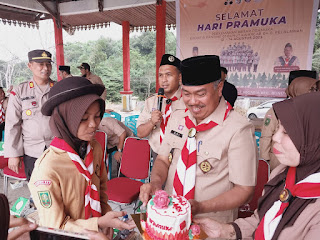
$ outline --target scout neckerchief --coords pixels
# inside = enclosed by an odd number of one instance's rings
[[[160,125],[160,143],[162,143],[162,139],[163,139],[165,133],[165,129],[167,125],[169,119],[172,112],[171,103],[179,99],[175,96],[173,98],[169,99],[166,100],[166,103],[165,112],[163,116],[163,118]]]
[[[218,125],[218,124],[213,121],[209,121],[205,123],[195,126],[193,122],[192,122],[187,115],[185,118],[185,124],[189,131],[188,137],[181,152],[181,154],[178,160],[177,165],[176,171],[173,183],[173,190],[176,195],[181,195],[185,197],[189,200],[190,199],[194,199],[195,188],[196,170],[197,157],[196,148],[197,142],[195,136],[197,132],[205,131],[210,129]],[[225,120],[229,113],[232,108],[232,106],[226,101],[227,106],[223,120]]]
[[[296,167],[290,167],[287,174],[284,190],[280,193],[279,200],[274,203],[271,208],[267,211],[259,224],[257,229],[255,233],[255,239],[260,240],[270,240],[273,236],[281,219],[284,212],[289,205],[292,198],[296,197],[304,199],[320,198],[320,173],[315,173],[307,177],[296,184],[295,185]]]
[[[101,211],[100,196],[96,186],[90,181],[94,172],[93,165],[93,152],[91,148],[90,144],[88,144],[87,149],[87,153],[84,164],[82,160],[78,154],[62,139],[56,137],[52,140],[51,145],[62,150],[66,151],[78,170],[86,180],[88,184],[85,191],[85,218],[87,219],[91,217],[101,217]]]
[[[6,122],[5,121],[5,112],[3,106],[4,100],[1,100],[0,103],[0,123]]]

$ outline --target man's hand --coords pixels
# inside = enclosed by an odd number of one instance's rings
[[[28,221],[27,219],[23,218],[17,218],[11,215],[10,218],[10,222],[9,226],[10,228],[17,227],[19,227],[15,229],[8,234],[8,240],[11,240],[19,238],[19,237],[25,233],[29,232],[36,229],[37,227],[37,225]]]
[[[153,195],[157,190],[161,190],[161,186],[156,186],[155,184],[151,183],[145,183],[147,184],[143,184],[140,188],[140,191],[139,198],[142,202],[144,207],[146,206],[148,201],[149,201],[151,195]]]
[[[10,157],[8,160],[8,165],[9,169],[10,169],[15,172],[18,173],[19,171],[20,166],[21,168],[20,158],[18,157]]]
[[[116,151],[114,155],[114,159],[119,163],[121,162],[122,154],[121,152],[117,151]]]
[[[201,203],[193,199],[190,199],[189,201],[191,205],[191,207],[192,215],[195,216],[197,214],[202,213],[201,210]]]
[[[162,113],[158,110],[154,110],[153,112],[152,110],[151,117],[151,121],[153,125],[155,125],[161,122],[162,118]]]
[[[104,229],[111,227],[116,228],[120,230],[126,229],[130,230],[134,228],[136,226],[133,220],[131,218],[130,220],[125,222],[120,220],[119,217],[122,217],[126,215],[126,212],[124,211],[117,212],[113,211],[109,211],[111,212],[108,212],[104,215],[98,219],[98,224],[99,228]]]

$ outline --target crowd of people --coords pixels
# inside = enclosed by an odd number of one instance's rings
[[[258,208],[250,218],[237,219],[238,208],[249,201],[253,195],[257,179],[258,155],[253,125],[232,108],[237,97],[237,89],[226,80],[228,71],[241,71],[238,65],[221,66],[225,53],[234,48],[235,52],[254,54],[250,47],[239,43],[219,57],[214,55],[197,56],[181,60],[170,54],[163,54],[159,69],[159,85],[162,90],[163,104],[159,104],[159,95],[155,94],[147,99],[137,122],[137,137],[148,137],[154,163],[151,174],[150,182],[142,185],[139,198],[145,206],[156,190],[165,189],[169,195],[182,195],[190,201],[193,220],[200,225],[210,238],[249,239],[317,239],[320,231],[318,224],[320,169],[320,133],[317,120],[320,113],[316,107],[320,99],[319,81],[308,77],[299,77],[292,81],[286,92],[290,99],[275,104],[264,123],[264,127],[275,126],[269,135],[267,153],[271,152],[277,160],[268,159],[273,169],[270,180],[265,186]],[[112,118],[104,118],[106,91],[101,79],[90,71],[89,63],[80,64],[81,77],[71,76],[70,66],[59,66],[59,74],[63,79],[57,83],[50,79],[52,67],[51,53],[45,50],[29,51],[29,68],[33,74],[33,78],[16,86],[11,91],[5,116],[5,157],[9,158],[8,167],[17,173],[23,160],[28,181],[28,186],[39,215],[39,226],[61,229],[76,232],[85,232],[92,239],[112,239],[113,229],[131,229],[135,227],[134,221],[123,222],[119,219],[127,213],[111,211],[106,192],[107,174],[100,144],[95,139],[95,132],[99,129],[106,132],[108,137],[107,152],[113,155],[115,176],[120,164],[125,139],[134,135],[122,122]],[[1,213],[5,212],[5,240],[8,236],[8,228],[20,225],[22,233],[34,230],[38,226],[21,219],[17,224],[15,218],[9,216],[7,199],[1,195]],[[246,69],[251,69],[246,61]]]

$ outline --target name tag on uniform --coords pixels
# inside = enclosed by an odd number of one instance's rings
[[[172,134],[178,137],[182,138],[183,135],[182,134],[177,132],[173,130],[171,130],[171,134]]]
[[[28,95],[27,97],[21,98],[21,101],[32,99],[35,99],[35,96],[31,96],[29,97]]]

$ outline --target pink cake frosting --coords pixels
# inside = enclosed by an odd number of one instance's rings
[[[161,190],[156,192],[156,193],[148,203],[147,208],[147,220],[145,224],[145,232],[149,235],[151,239],[160,240],[175,240],[173,239],[184,240],[189,239],[189,229],[191,225],[191,206],[188,200],[182,196],[173,196],[169,197],[165,191]]]

